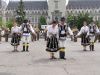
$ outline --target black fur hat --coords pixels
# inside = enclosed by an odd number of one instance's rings
[[[65,18],[63,17],[61,17],[61,21],[65,21]]]
[[[29,21],[26,19],[22,22],[27,23]]]

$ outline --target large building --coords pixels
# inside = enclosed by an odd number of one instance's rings
[[[85,13],[86,13],[86,12],[90,14],[90,16],[92,16],[94,20],[100,20],[100,0],[69,0],[68,4],[65,8],[61,8],[61,9],[66,10],[64,15],[62,16],[66,16],[67,18],[68,14],[72,13],[76,15],[82,12]],[[37,25],[39,21],[40,16],[43,16],[47,18],[47,19],[50,18],[49,12],[51,8],[49,7],[53,5],[47,2],[49,1],[24,1],[25,10],[26,14],[26,17],[31,20],[31,22],[35,25]],[[18,3],[20,2],[16,1],[10,1],[8,6],[6,10],[6,19],[8,20],[16,16],[16,10],[18,6]],[[60,12],[58,10],[55,12],[59,12],[59,13],[58,15],[61,15],[62,12]],[[51,17],[52,15],[52,20],[54,15],[54,14],[52,11]],[[55,1],[62,1],[64,0],[53,0]],[[64,3],[65,6],[64,2],[62,5],[59,5],[62,7]],[[59,8],[58,7],[57,4],[55,7]],[[55,18],[56,16],[57,14],[55,14]],[[52,1],[54,1],[52,0],[50,0]]]

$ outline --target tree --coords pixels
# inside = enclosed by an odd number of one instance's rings
[[[86,21],[88,25],[89,24],[93,21],[93,17],[89,17],[89,14],[87,13],[81,13],[77,16],[77,20],[76,24],[78,29],[79,29],[83,26],[83,22]]]
[[[85,21],[89,24],[92,22],[93,18],[94,17],[90,17],[88,13],[82,13],[78,14],[77,16],[75,16],[72,14],[70,14],[67,18],[67,22],[69,23],[70,27],[78,26],[77,27],[79,30],[83,25],[83,21]]]
[[[2,17],[0,17],[0,28],[2,25]]]
[[[20,0],[19,5],[17,11],[16,9],[17,15],[16,20],[19,25],[22,24],[24,19],[25,19],[25,15],[24,6],[23,0]]]
[[[41,16],[39,20],[39,28],[41,28],[41,25],[46,25],[47,23],[46,22],[46,18],[43,16]]]
[[[71,14],[69,16],[68,14],[67,21],[68,23],[71,28],[73,28],[76,24],[77,17]]]
[[[11,29],[13,25],[13,19],[10,19],[10,20],[6,22],[7,29],[8,27],[11,31]]]

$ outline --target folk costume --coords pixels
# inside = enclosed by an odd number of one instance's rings
[[[58,51],[59,50],[58,41],[58,27],[56,23],[56,21],[54,21],[53,24],[47,27],[47,44],[46,48],[47,46],[46,51],[50,52],[50,55],[51,59],[56,59],[54,55],[54,53]]]
[[[100,42],[100,26],[99,28],[99,33],[98,38],[98,42]]]
[[[99,32],[99,31],[98,27],[94,24],[90,24],[89,27],[89,32],[90,44],[90,51],[94,51],[94,45],[96,37],[96,36]]]
[[[11,28],[12,39],[11,40],[11,45],[14,46],[14,51],[17,51],[17,47],[20,43],[20,30],[18,26],[17,25]]]
[[[50,52],[57,52],[58,50],[58,27],[57,25],[54,29],[52,26],[52,25],[48,27],[47,36],[47,49],[46,50]]]
[[[61,59],[65,59],[65,49],[66,45],[65,47],[66,43],[65,45],[67,34],[69,33],[72,37],[73,33],[69,26],[68,27],[66,23],[63,24],[65,25],[59,24],[59,56]]]
[[[22,33],[22,38],[23,44],[23,48],[22,52],[26,51],[30,51],[28,50],[29,48],[29,43],[31,38],[31,34],[35,34],[35,32],[32,27],[28,22],[28,20],[24,20],[24,22],[21,26],[20,28]]]
[[[78,36],[82,35],[81,36],[81,45],[85,48],[82,50],[86,51],[86,46],[90,45],[89,44],[90,39],[89,38],[89,27],[85,25],[81,28],[81,29],[77,35]]]

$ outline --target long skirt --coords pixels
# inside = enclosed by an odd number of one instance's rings
[[[90,38],[85,36],[87,36],[87,34],[82,34],[81,39],[81,45],[86,46],[88,46],[90,43]]]
[[[51,52],[57,52],[59,50],[58,41],[56,37],[54,36],[49,37],[51,38],[47,38],[47,46],[46,51]]]
[[[17,33],[13,33],[11,41],[11,45],[14,46],[18,46],[20,41],[20,37]]]

